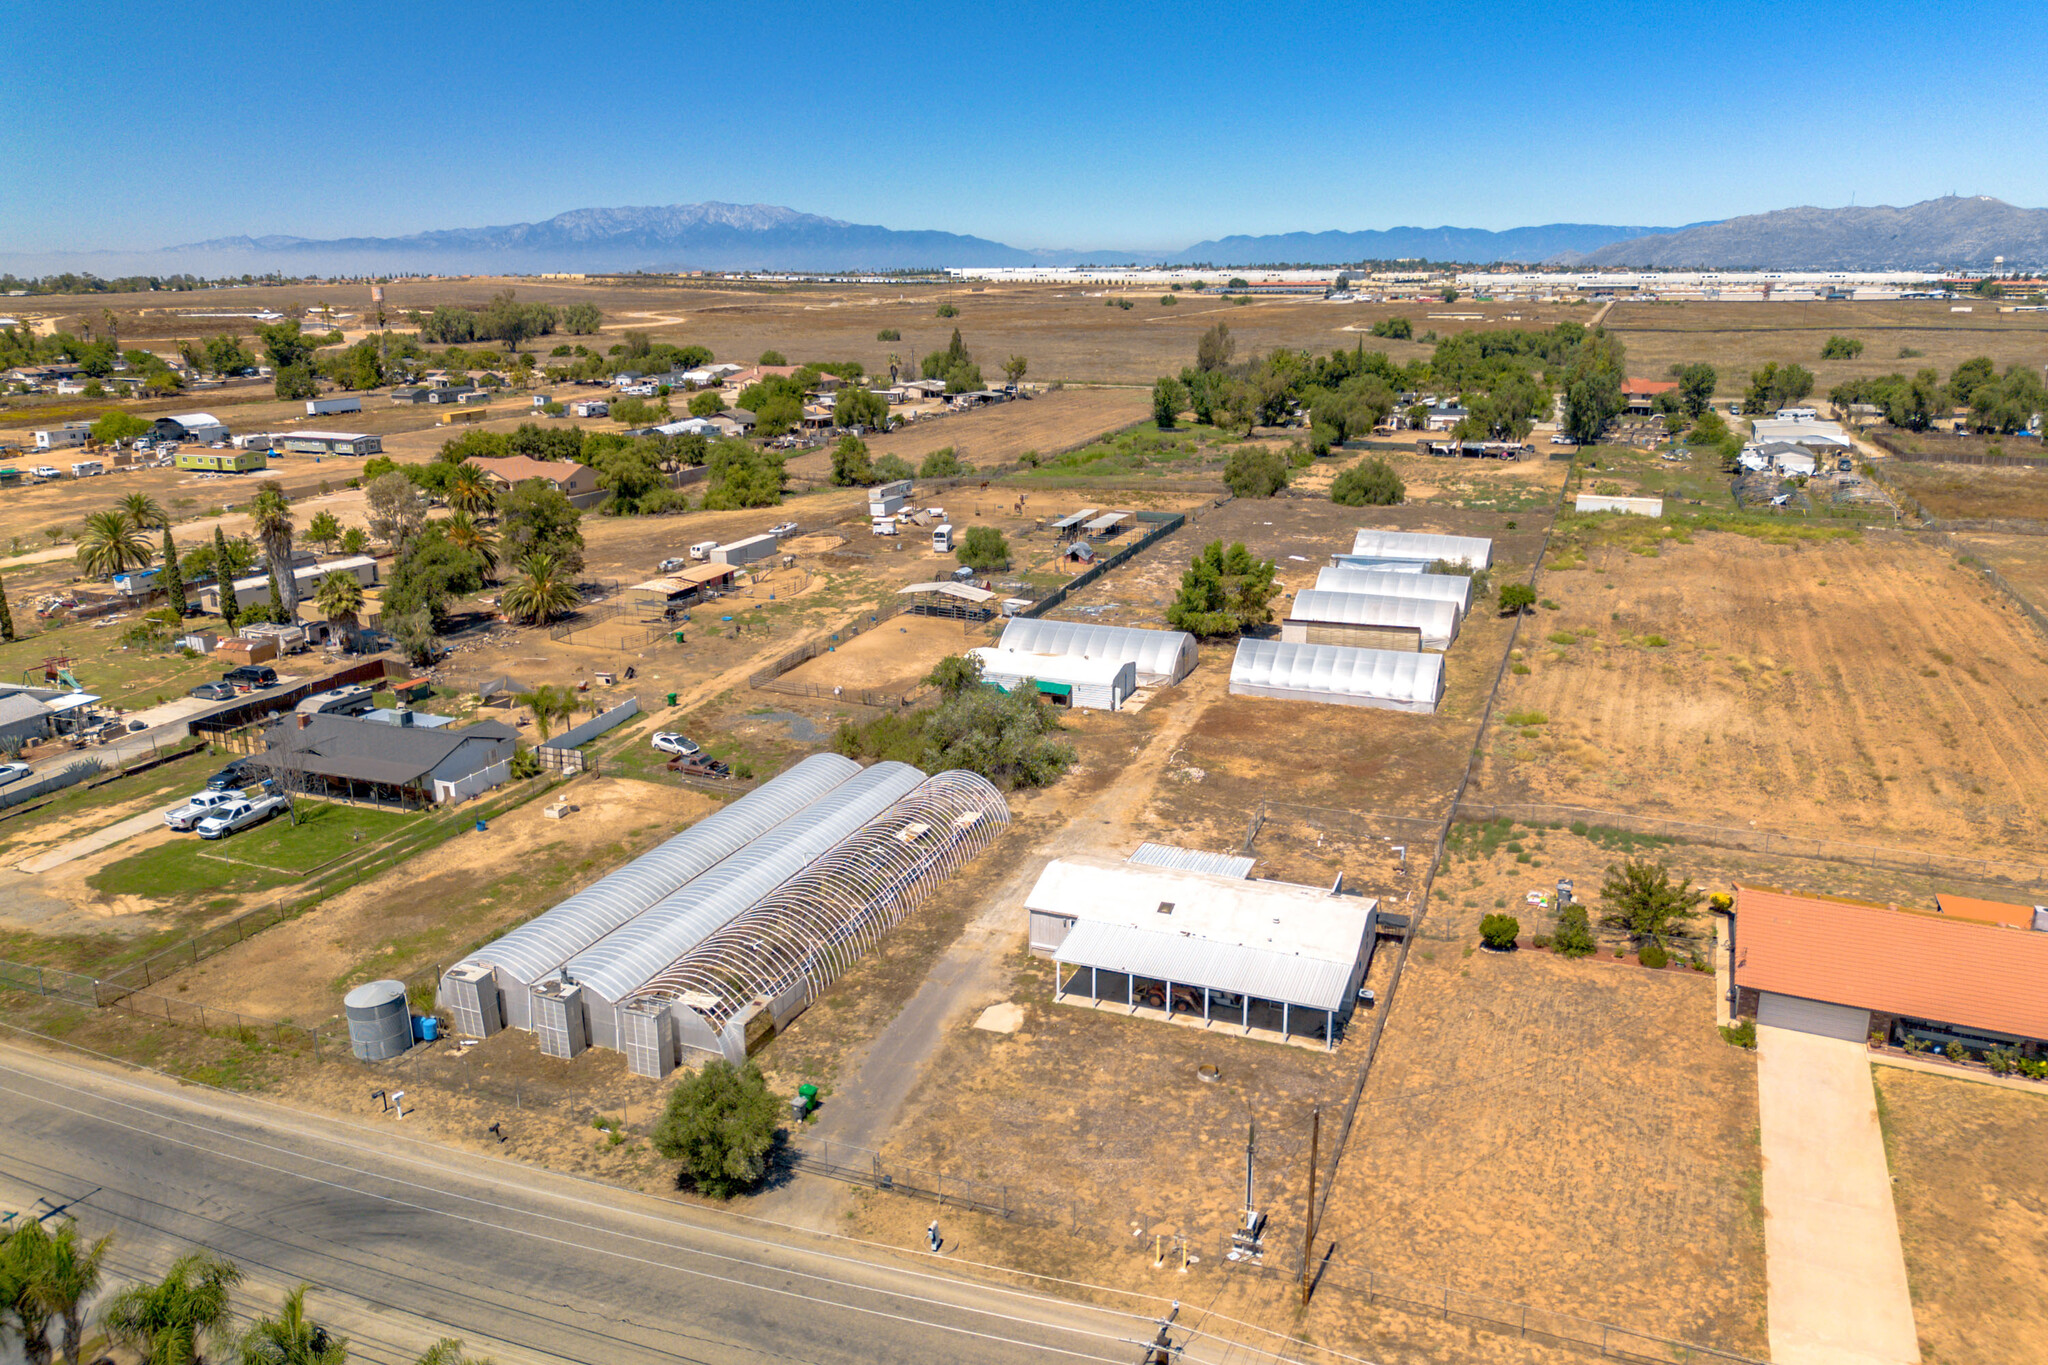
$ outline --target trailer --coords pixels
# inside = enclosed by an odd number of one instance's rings
[[[306,400],[305,404],[306,416],[314,416],[358,412],[364,410],[360,397],[349,396],[321,399]]]

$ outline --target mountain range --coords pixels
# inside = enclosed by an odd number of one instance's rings
[[[1905,270],[1988,267],[2001,255],[2010,270],[2048,262],[2048,210],[2019,208],[1990,197],[1947,197],[1905,207],[1798,208],[1674,228],[1562,223],[1495,231],[1449,227],[1226,236],[1177,251],[1025,250],[977,236],[856,224],[777,206],[716,204],[575,209],[538,223],[436,230],[402,236],[323,239],[273,235],[218,238],[145,253],[16,254],[0,258],[0,268],[27,275],[79,270],[99,274],[480,274],[708,270],[882,271],[957,266],[1003,267],[1192,264],[1237,268],[1284,263],[1324,265],[1395,260],[1483,263],[1512,261],[1594,266]]]

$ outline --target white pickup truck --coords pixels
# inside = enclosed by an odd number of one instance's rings
[[[282,795],[271,795],[252,800],[238,799],[217,808],[198,822],[197,831],[204,839],[219,839],[232,832],[252,826],[288,808],[288,799]]]
[[[184,805],[166,812],[163,818],[168,827],[176,831],[190,831],[206,816],[217,811],[221,807],[244,799],[240,791],[207,791],[196,792]]]

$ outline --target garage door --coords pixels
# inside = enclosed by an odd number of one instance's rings
[[[1776,1027],[1861,1043],[1867,1039],[1869,1028],[1869,1011],[1767,992],[1760,994],[1757,1022],[1762,1025]]]

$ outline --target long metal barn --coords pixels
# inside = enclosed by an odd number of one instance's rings
[[[929,777],[906,764],[882,763],[866,769],[838,755],[816,755],[468,957],[443,975],[439,994],[463,1034],[486,1037],[506,1026],[536,1031],[543,1054],[570,1059],[591,1045],[622,1049],[634,1073],[659,1079],[692,1054],[743,1060],[749,1048],[793,1019],[840,973],[1008,826],[1007,804],[991,783],[960,770]]]

